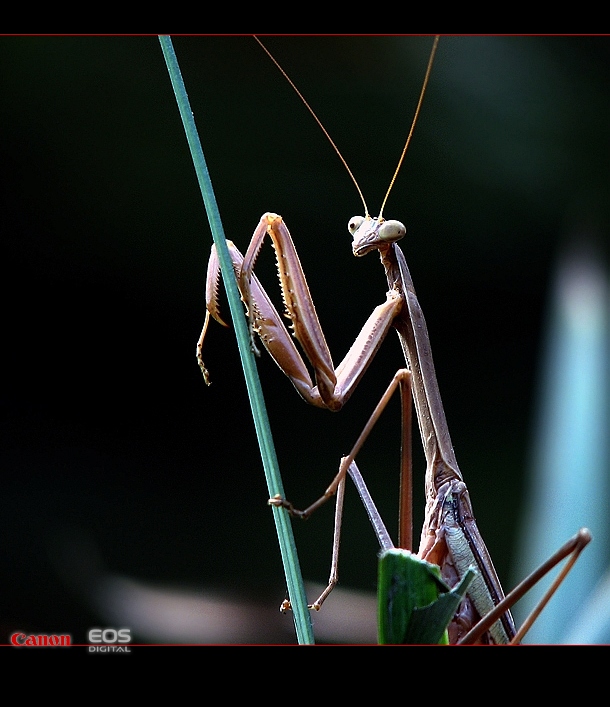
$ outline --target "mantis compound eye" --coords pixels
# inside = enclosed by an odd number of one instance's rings
[[[350,219],[348,225],[348,229],[351,235],[353,236],[359,228],[366,218],[362,216],[355,216]]]
[[[385,221],[379,228],[378,235],[379,240],[386,242],[394,242],[399,240],[405,236],[406,232],[406,227],[401,222],[394,220]]]

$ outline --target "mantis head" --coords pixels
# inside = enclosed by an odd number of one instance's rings
[[[359,216],[356,216],[351,218],[348,224],[348,229],[353,237],[352,249],[355,256],[360,257],[373,250],[378,250],[388,246],[404,237],[406,233],[406,228],[401,222],[394,220],[387,221],[380,217],[376,218]]]

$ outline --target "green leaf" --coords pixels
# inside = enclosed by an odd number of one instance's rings
[[[447,627],[475,575],[475,570],[469,569],[457,586],[450,590],[441,577],[440,570],[437,566],[420,559],[406,550],[394,549],[381,553],[379,561],[378,601],[378,624],[379,644],[448,644]]]

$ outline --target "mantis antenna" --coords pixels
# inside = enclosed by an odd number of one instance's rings
[[[355,185],[364,207],[365,215],[369,219],[369,212],[362,192],[352,172],[337,146],[312,108],[293,82],[278,62],[257,36],[252,35],[279,70],[294,90],[313,117],[327,138],[343,164]],[[440,36],[436,34],[428,63],[427,68],[415,113],[408,136],[389,186],[382,203],[378,218],[382,221],[382,212],[403,162],[415,127],[424,98]]]
[[[381,220],[384,207],[402,164],[408,148],[419,114],[423,101],[430,75],[435,55],[440,37],[440,35],[436,35],[434,41],[429,60],[420,95],[414,116],[408,136],[397,166],[383,201],[378,217]]]

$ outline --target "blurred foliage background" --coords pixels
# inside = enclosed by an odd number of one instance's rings
[[[276,618],[285,591],[274,529],[233,333],[215,325],[209,332],[204,355],[214,384],[207,390],[193,356],[204,316],[205,274],[211,236],[157,37],[4,37],[0,38],[0,216],[5,312],[3,325],[1,570],[3,595],[0,631],[67,632],[84,642],[87,628],[114,620],[133,626],[136,620],[109,608],[99,589],[109,575],[141,586],[249,602],[261,609],[260,633],[233,633],[230,641],[291,640],[290,617]],[[608,257],[609,198],[610,39],[606,37],[447,37],[442,38],[414,140],[383,215],[406,222],[405,252],[429,327],[439,382],[458,460],[469,487],[477,519],[505,586],[515,561],[525,490],[550,284],[562,249],[585,243],[603,269]],[[297,245],[335,362],[339,362],[374,306],[385,299],[385,278],[376,258],[353,259],[346,222],[362,208],[353,185],[326,139],[284,79],[250,36],[173,38],[228,236],[244,251],[263,211],[282,214]],[[310,103],[343,153],[375,214],[381,203],[410,127],[432,42],[431,37],[268,37],[267,45]],[[298,507],[308,504],[324,490],[402,359],[398,340],[392,333],[351,400],[339,415],[307,407],[267,357],[259,364],[287,495]],[[397,402],[360,456],[360,466],[391,529],[395,527],[399,431]],[[374,592],[377,544],[353,492],[348,499],[340,568],[341,587]],[[330,505],[294,528],[305,578],[323,584],[329,571],[333,511]],[[260,257],[260,275],[274,294],[278,286],[270,247]],[[416,452],[416,529],[423,509],[423,458]],[[142,624],[139,640],[170,640]],[[591,521],[575,516],[573,531]],[[332,596],[323,610],[333,614]]]

